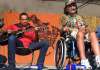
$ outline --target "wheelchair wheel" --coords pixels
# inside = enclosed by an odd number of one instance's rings
[[[58,70],[59,69],[63,69],[64,67],[64,63],[66,59],[66,51],[67,51],[66,47],[66,43],[65,43],[64,39],[60,38],[57,42],[56,46],[55,55],[55,64]]]

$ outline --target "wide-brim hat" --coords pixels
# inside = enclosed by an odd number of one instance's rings
[[[69,5],[73,3],[76,3],[76,0],[65,0],[65,6]]]

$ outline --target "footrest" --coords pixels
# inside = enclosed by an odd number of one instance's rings
[[[83,65],[72,64],[68,64],[67,66],[66,64],[66,70],[86,70],[86,67]]]

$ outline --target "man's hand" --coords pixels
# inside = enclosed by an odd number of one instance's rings
[[[34,27],[34,28],[36,31],[40,30],[40,27]]]
[[[7,30],[8,34],[10,34],[14,31],[11,30]]]
[[[73,29],[72,33],[71,31],[71,36],[75,38],[75,40],[78,32],[78,29]]]
[[[9,34],[16,33],[18,31],[11,30],[7,30],[8,35]]]
[[[66,26],[62,29],[66,32],[68,32],[68,27]]]

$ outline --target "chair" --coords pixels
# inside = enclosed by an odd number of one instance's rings
[[[22,47],[17,47],[16,50],[16,54],[24,56],[27,55],[31,54],[33,51],[34,50]]]
[[[25,56],[31,54],[32,56],[32,61],[31,59],[30,63],[26,64],[22,64],[24,65],[20,67],[22,68],[28,65],[30,67],[32,65],[34,56],[34,50],[30,49],[30,48],[18,47],[16,49],[16,54],[23,56]],[[16,62],[16,64],[17,64],[17,63]]]

